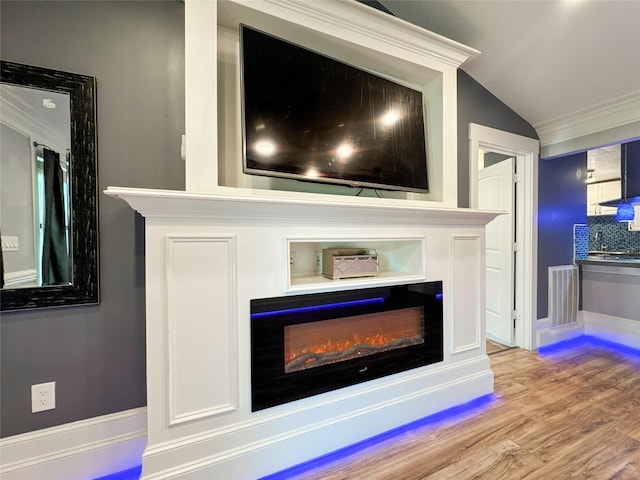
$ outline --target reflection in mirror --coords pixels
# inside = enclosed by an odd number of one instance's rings
[[[622,195],[621,182],[621,144],[615,144],[609,146],[593,149],[587,151],[587,216],[615,215],[618,208],[609,206],[603,206],[599,203],[613,200],[620,199]]]
[[[95,79],[91,77],[3,61],[0,88],[0,164],[1,174],[0,234],[2,241],[2,254],[0,258],[2,288],[0,292],[2,310],[9,310],[90,303],[97,303],[98,299],[95,114]]]
[[[70,103],[68,94],[4,84],[0,84],[0,111],[2,115],[0,126],[0,172],[0,223],[4,241],[2,255],[4,271],[4,288],[19,288],[69,284],[72,267],[69,245],[69,225],[70,215],[69,192],[69,164],[71,148],[70,129]]]

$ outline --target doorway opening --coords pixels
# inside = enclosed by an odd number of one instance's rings
[[[514,346],[516,334],[515,317],[516,308],[515,301],[516,261],[518,253],[516,248],[515,215],[516,206],[515,201],[516,184],[515,179],[515,158],[507,155],[498,154],[480,149],[478,167],[478,208],[482,209],[504,211],[504,214],[497,217],[486,226],[485,235],[485,282],[486,286],[485,305],[486,338],[507,346]]]
[[[512,257],[511,285],[506,292],[500,291],[499,299],[492,298],[491,302],[499,300],[502,305],[500,312],[508,312],[505,319],[499,314],[505,325],[512,325],[513,331],[511,344],[527,349],[536,349],[535,332],[537,280],[537,178],[539,151],[539,141],[534,139],[471,123],[469,127],[470,162],[469,167],[470,208],[482,208],[479,201],[480,161],[484,167],[482,152],[489,152],[514,159],[515,168],[513,179],[517,186],[514,191],[513,222],[513,240],[508,240],[512,247],[508,250],[502,249],[502,255]],[[498,234],[499,239],[505,241],[506,234]]]

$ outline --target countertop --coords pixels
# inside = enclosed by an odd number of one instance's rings
[[[614,266],[640,268],[640,254],[636,253],[618,252],[590,252],[588,259],[578,260],[574,262],[579,265],[591,265]]]

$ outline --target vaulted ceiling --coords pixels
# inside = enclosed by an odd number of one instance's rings
[[[380,4],[399,18],[480,50],[481,54],[463,65],[462,69],[537,129],[543,144],[553,140],[551,132],[572,122],[591,121],[600,116],[599,128],[615,127],[625,123],[640,121],[640,0],[446,0],[379,0]]]

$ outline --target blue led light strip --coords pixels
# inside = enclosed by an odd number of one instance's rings
[[[357,455],[365,450],[376,447],[387,448],[390,441],[400,441],[406,433],[441,427],[465,420],[491,407],[499,398],[494,394],[488,394],[461,405],[456,406],[390,430],[325,455],[263,477],[258,480],[287,480],[295,477],[309,475],[316,473],[334,462],[351,457],[355,460]]]
[[[374,297],[365,299],[341,302],[327,304],[298,307],[287,309],[276,310],[265,312],[252,313],[250,318],[259,318],[289,313],[297,313],[302,312],[337,308],[357,305],[377,303],[381,303],[385,301],[385,297]]]

